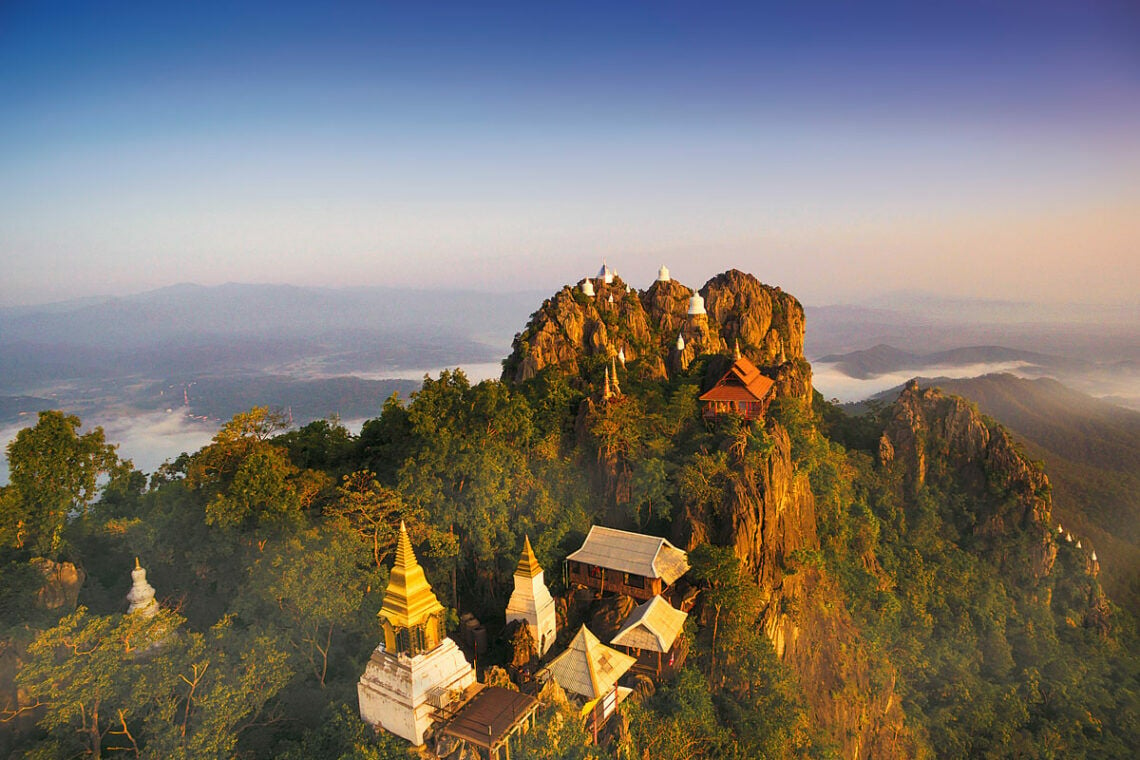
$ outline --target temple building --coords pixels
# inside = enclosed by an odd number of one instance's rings
[[[689,568],[686,553],[663,538],[603,527],[594,525],[591,529],[581,548],[568,556],[566,562],[568,583],[605,592],[624,594],[640,601],[646,601],[670,588]]]
[[[707,419],[715,419],[723,415],[736,414],[750,420],[762,418],[774,396],[775,386],[774,381],[765,376],[746,358],[737,355],[735,362],[726,374],[707,392],[699,397],[703,407],[703,416]]]
[[[439,713],[461,701],[475,681],[474,671],[454,641],[445,635],[443,605],[439,602],[415,557],[405,525],[401,522],[394,564],[379,614],[384,638],[374,651],[357,686],[361,718],[374,727],[378,726],[417,745],[422,745]]]
[[[595,742],[601,729],[611,716],[615,714],[618,706],[632,690],[617,685],[619,680],[635,664],[635,658],[602,644],[584,624],[566,650],[551,661],[546,671],[570,697],[580,704],[580,712]]]
[[[632,668],[634,672],[657,677],[674,672],[682,666],[687,650],[684,638],[680,635],[688,614],[675,608],[661,596],[655,596],[632,611],[619,631],[611,639],[611,645],[620,647],[637,659]]]
[[[544,571],[536,559],[528,537],[526,537],[523,552],[514,574],[514,588],[506,610],[506,621],[520,620],[526,623],[530,629],[538,649],[539,657],[544,656],[553,644],[557,634],[555,607],[555,603],[544,581]]]

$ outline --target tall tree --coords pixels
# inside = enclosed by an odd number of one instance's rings
[[[21,430],[7,448],[10,484],[0,496],[0,543],[19,548],[27,547],[40,554],[57,553],[64,527],[70,515],[85,514],[98,496],[100,476],[130,470],[130,462],[119,462],[114,445],[107,444],[101,426],[80,436],[80,418],[57,411],[42,411],[35,426]]]

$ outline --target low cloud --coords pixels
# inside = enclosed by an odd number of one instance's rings
[[[147,412],[103,418],[96,416],[85,419],[81,432],[86,432],[97,426],[103,427],[107,441],[117,445],[120,458],[131,459],[135,467],[149,474],[165,461],[184,452],[194,452],[210,441],[219,428],[217,423],[189,419],[178,410],[171,412]],[[20,430],[35,424],[35,419],[29,419],[26,423],[0,428],[0,440],[6,448]],[[9,472],[6,455],[0,463],[0,484],[7,484]]]

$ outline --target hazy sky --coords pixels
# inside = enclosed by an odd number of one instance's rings
[[[77,3],[0,2],[0,305],[148,289],[181,281],[552,289],[596,269],[602,258],[644,288],[662,261],[689,285],[736,265],[813,303],[859,300],[882,291],[912,289],[1020,300],[1071,300],[1137,303],[1140,284],[1140,5],[1133,1],[896,3],[748,4],[749,10],[705,2],[575,3],[557,11],[548,3],[362,3],[333,10],[284,2],[257,4]]]

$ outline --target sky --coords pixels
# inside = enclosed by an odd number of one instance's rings
[[[1140,9],[1135,2],[776,3],[338,3],[336,8],[290,3],[62,3],[6,0],[0,11],[0,307],[141,291],[184,281],[548,290],[596,271],[603,258],[635,285],[647,287],[661,263],[693,286],[732,266],[816,304],[858,302],[896,290],[1036,302],[1140,303]]]

